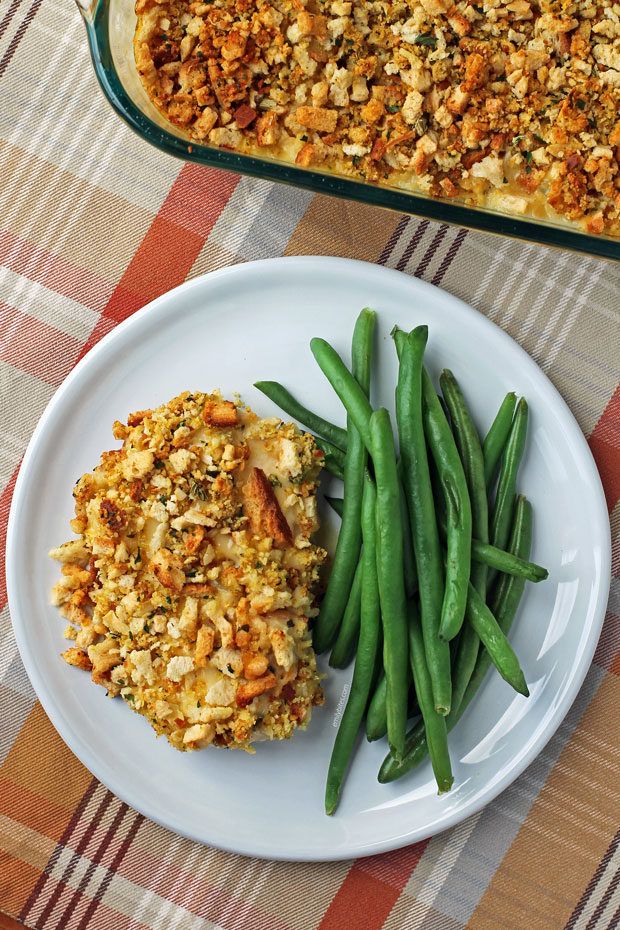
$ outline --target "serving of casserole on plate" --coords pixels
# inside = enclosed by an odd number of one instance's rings
[[[496,207],[511,213],[566,218],[593,233],[620,234],[620,19],[610,0],[482,0],[478,3],[447,0],[355,0],[137,0],[136,62],[146,90],[157,107],[193,139],[246,153],[266,153],[305,167],[318,167],[379,184],[388,183],[443,198],[457,197],[471,205]]]
[[[114,436],[123,446],[103,453],[99,465],[79,478],[73,490],[76,511],[70,525],[78,537],[52,549],[50,555],[62,564],[61,576],[52,589],[52,601],[68,621],[64,636],[75,643],[63,653],[66,663],[90,672],[111,698],[119,695],[178,750],[197,750],[210,745],[251,750],[251,742],[263,739],[284,739],[309,722],[312,706],[323,702],[307,621],[315,615],[320,566],[327,553],[309,540],[318,525],[315,497],[323,458],[311,436],[275,417],[260,419],[247,406],[222,399],[221,395],[184,392],[160,407],[130,413],[126,424],[114,422]]]

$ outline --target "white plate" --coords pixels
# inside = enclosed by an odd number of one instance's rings
[[[518,345],[486,318],[448,294],[405,274],[349,260],[307,257],[270,260],[236,266],[190,281],[141,310],[103,339],[70,374],[45,411],[28,448],[13,497],[7,545],[7,574],[11,613],[22,658],[42,704],[63,739],[92,773],[128,804],[172,830],[210,845],[267,858],[322,860],[370,854],[411,843],[456,824],[485,805],[516,778],[543,748],[566,714],[589,667],[603,619],[610,578],[609,524],[599,476],[579,427],[553,386]],[[113,443],[110,426],[133,410],[153,407],[186,389],[237,391],[261,416],[277,413],[273,405],[251,386],[258,379],[279,379],[321,414],[342,422],[340,407],[310,354],[309,338],[323,335],[347,358],[355,316],[366,305],[376,308],[378,331],[373,401],[392,407],[396,366],[390,330],[395,322],[406,328],[428,321],[430,333],[427,361],[433,377],[446,365],[459,377],[481,431],[488,427],[504,394],[512,389],[526,396],[532,409],[528,448],[518,483],[533,503],[535,524],[532,558],[550,568],[549,581],[528,587],[511,636],[532,692],[529,700],[517,695],[493,672],[450,738],[456,785],[448,795],[437,797],[429,763],[393,785],[380,786],[375,779],[386,745],[361,742],[335,817],[323,814],[324,780],[349,671],[328,675],[325,707],[316,710],[309,729],[283,744],[258,744],[256,755],[212,750],[182,755],[154,736],[149,724],[61,660],[63,622],[47,600],[59,568],[45,554],[69,536],[73,484]]]

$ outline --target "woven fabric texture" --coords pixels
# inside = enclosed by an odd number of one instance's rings
[[[40,930],[343,930],[414,930],[556,930],[600,930],[620,923],[620,272],[615,265],[306,193],[299,190],[178,162],[149,147],[117,120],[94,81],[79,12],[65,0],[2,0],[0,9],[0,539],[3,551],[12,492],[24,450],[46,403],[81,356],[116,325],[157,296],[184,281],[225,265],[282,255],[331,254],[380,263],[441,286],[484,312],[523,346],[563,394],[589,442],[603,480],[612,527],[614,579],[602,638],[581,692],[557,733],[527,771],[489,806],[454,829],[399,851],[356,861],[311,865],[253,860],[207,848],[174,835],[130,809],[93,778],[62,743],[39,704],[19,659],[7,604],[3,556],[0,572],[0,911]]]

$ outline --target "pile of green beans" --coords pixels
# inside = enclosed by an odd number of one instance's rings
[[[408,334],[395,326],[392,332],[397,352],[396,423],[400,453],[397,457],[393,426],[387,409],[372,410],[370,395],[375,313],[367,308],[360,313],[353,332],[350,369],[326,340],[314,337],[309,348],[344,406],[346,430],[305,408],[285,387],[271,380],[254,385],[314,434],[327,470],[344,482],[344,498],[325,498],[342,520],[329,581],[313,631],[315,652],[330,650],[329,665],[343,669],[355,658],[352,684],[331,755],[325,794],[325,813],[334,813],[360,729],[371,742],[387,736],[389,750],[377,777],[383,783],[402,777],[429,756],[439,793],[449,791],[454,781],[447,734],[457,724],[493,664],[507,684],[526,698],[529,693],[525,677],[508,637],[527,580],[538,583],[548,576],[547,570],[529,560],[532,531],[532,506],[517,490],[519,467],[526,448],[528,413],[527,401],[509,392],[483,440],[455,375],[447,369],[440,374],[438,395],[424,363],[429,328],[419,325]],[[414,716],[413,727],[406,733],[407,719]]]

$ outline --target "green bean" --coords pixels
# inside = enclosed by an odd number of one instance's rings
[[[370,429],[369,425],[372,411],[368,398],[356,380],[348,370],[335,350],[324,340],[320,338],[313,338],[310,343],[311,350],[319,366],[329,381],[345,407],[347,413],[359,432],[367,450],[370,451]],[[351,438],[349,434],[349,443]]]
[[[415,768],[428,754],[423,725],[418,723],[406,734],[405,755],[401,763],[397,762],[392,755],[388,754],[382,765],[379,775],[379,781],[384,783],[392,781],[404,775]],[[508,635],[525,587],[525,578],[501,576],[495,589],[491,605],[501,630]],[[522,560],[527,559],[530,551],[532,531],[532,507],[524,496],[519,496],[516,503],[514,522],[509,547],[511,553]],[[463,696],[461,702],[453,707],[446,721],[448,731],[452,730],[477,692],[489,669],[491,662],[488,652],[481,648],[472,673],[467,684],[463,689]],[[458,654],[455,669],[455,693],[459,675]]]
[[[472,585],[470,583],[466,612],[467,620],[474,628],[501,676],[517,691],[527,697],[529,693],[522,670],[515,653],[493,614]]]
[[[382,672],[379,680],[373,691],[366,715],[366,738],[370,742],[383,738],[387,733],[387,684],[384,670]],[[419,716],[419,708],[413,685],[412,673],[409,666],[408,671],[408,701],[407,705],[408,719]]]
[[[356,322],[352,348],[352,370],[353,376],[363,390],[367,398],[369,398],[371,374],[373,340],[376,317],[375,311],[365,307],[360,313]]]
[[[490,604],[492,611],[502,632],[507,636],[511,627],[524,591],[526,579],[522,576],[513,576],[501,575],[498,579]],[[526,561],[530,552],[532,533],[532,506],[524,495],[517,495],[514,519],[508,550],[516,557]],[[466,707],[482,682],[492,663],[492,659],[487,650],[482,649],[463,698],[463,709]]]
[[[325,500],[338,516],[342,518],[344,505],[344,502],[342,498],[334,498],[326,495]]]
[[[448,642],[459,632],[464,618],[471,564],[472,513],[465,476],[453,436],[427,371],[422,370],[422,388],[424,431],[436,465],[445,499],[447,515],[447,553],[445,591],[442,607],[439,636]]]
[[[418,584],[417,573],[412,545],[410,526],[408,522],[408,513],[404,489],[401,481],[401,510],[403,529],[403,565],[406,593],[408,597],[412,596],[418,590]],[[342,498],[333,498],[326,495],[325,500],[339,516],[342,516],[343,502]],[[397,465],[401,465],[401,459]]]
[[[284,411],[313,432],[318,434],[340,449],[346,451],[348,442],[347,431],[324,419],[306,408],[294,398],[284,386],[274,381],[259,381],[254,383],[255,387],[263,393]]]
[[[390,335],[392,336],[394,341],[398,359],[400,362],[407,337],[407,333],[400,329],[396,324],[391,331]]]
[[[423,634],[428,668],[432,684],[435,707],[439,713],[446,715],[450,710],[451,688],[449,647],[438,636],[444,587],[441,549],[435,515],[428,459],[424,437],[422,414],[422,362],[428,334],[427,326],[419,326],[404,338],[400,338],[401,348],[396,403],[403,476],[411,524],[411,528],[419,585]]]
[[[453,432],[465,475],[471,504],[472,518],[472,534],[483,543],[488,543],[488,503],[482,450],[478,434],[459,385],[452,372],[447,369],[440,375],[440,383],[443,395],[451,417]],[[471,566],[471,582],[482,597],[486,597],[487,577],[487,568],[484,563],[478,562]]]
[[[345,668],[350,662],[353,657],[360,626],[361,598],[362,577],[361,570],[362,563],[360,559],[356,569],[348,601],[344,613],[338,636],[330,654],[329,665],[334,668]]]
[[[496,498],[492,514],[490,526],[490,540],[495,547],[505,549],[508,539],[513,516],[516,492],[516,481],[518,469],[525,449],[528,418],[528,407],[525,399],[521,398],[517,405],[501,468]]]
[[[367,703],[373,677],[380,634],[380,613],[377,570],[376,533],[376,507],[377,493],[372,479],[366,476],[364,482],[361,517],[363,537],[362,566],[362,595],[360,635],[350,693],[333,749],[328,770],[325,798],[325,809],[327,814],[332,814],[337,806],[341,786],[349,758],[353,749]]]
[[[485,544],[474,538],[472,540],[471,555],[472,561],[483,563],[487,566],[506,574],[520,576],[535,583],[545,580],[548,576],[548,570],[541,566],[528,560],[519,558],[506,550],[497,548],[489,543]],[[439,507],[437,507],[440,535],[445,541],[446,531],[446,524],[445,513],[441,514]]]
[[[440,794],[450,790],[454,779],[452,773],[447,741],[446,717],[438,713],[435,709],[430,676],[426,662],[423,638],[418,612],[413,601],[409,601],[408,608],[409,655],[418,703],[421,711],[429,753],[438,788]]]
[[[545,580],[548,576],[547,569],[528,560],[521,559],[507,551],[474,539],[472,543],[472,559],[485,564],[503,573],[520,576],[535,583]]]
[[[486,487],[490,489],[495,477],[500,460],[510,433],[516,401],[516,396],[514,392],[509,392],[504,399],[494,420],[483,442],[483,451]]]
[[[336,477],[342,480],[344,479],[344,471],[345,453],[340,449],[318,436],[313,436],[317,447],[324,453],[324,466],[326,470]]]
[[[314,629],[313,637],[315,650],[319,653],[328,649],[336,637],[348,600],[360,551],[361,539],[361,505],[367,452],[359,432],[348,415],[347,419],[348,435],[348,446],[345,458],[344,477],[345,494],[342,520],[331,573],[327,588]],[[352,339],[353,375],[345,370],[348,377],[368,405],[367,396],[369,389],[370,365],[367,358],[372,343],[375,315],[372,311],[363,310],[357,318]]]
[[[397,758],[401,756],[404,750],[407,714],[407,630],[406,605],[403,570],[401,517],[399,484],[397,474],[395,448],[389,413],[384,407],[372,413],[370,421],[370,434],[377,487],[377,558],[379,589],[384,637],[384,665],[387,681],[387,701],[388,741],[392,751]]]
[[[399,481],[400,499],[401,512],[403,535],[403,564],[405,587],[406,594],[408,598],[413,596],[418,590],[418,581],[410,522],[402,469],[402,458],[397,461],[397,469]]]
[[[366,736],[368,741],[371,742],[381,738],[387,734],[387,681],[383,670],[372,695],[366,714]]]

